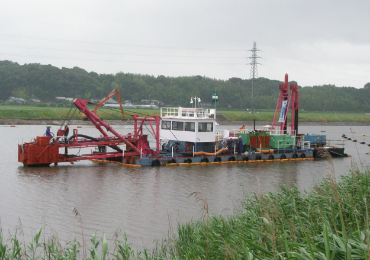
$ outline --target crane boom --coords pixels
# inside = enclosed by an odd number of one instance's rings
[[[115,89],[110,93],[96,105],[94,110],[93,113],[95,115],[97,115],[97,111],[100,106],[104,104],[104,103],[115,95],[117,95],[118,100],[120,107],[123,118],[124,118],[124,113],[119,92],[119,90],[117,89]]]

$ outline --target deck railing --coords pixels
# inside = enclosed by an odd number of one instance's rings
[[[161,117],[164,118],[172,118],[197,119],[215,119],[216,113],[215,109],[194,108],[173,107],[162,107],[161,110]]]

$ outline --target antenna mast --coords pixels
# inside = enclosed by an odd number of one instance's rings
[[[252,54],[249,58],[251,59],[251,63],[249,63],[251,66],[250,74],[250,78],[252,78],[252,115],[254,112],[254,81],[257,77],[258,78],[257,64],[259,64],[257,61],[257,59],[261,57],[257,56],[257,51],[261,51],[256,48],[256,42],[254,42],[253,47],[250,51],[252,52]]]

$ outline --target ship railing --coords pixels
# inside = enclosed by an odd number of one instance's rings
[[[162,107],[161,110],[161,117],[164,118],[183,118],[188,119],[190,118],[195,119],[215,119],[216,112],[215,109],[194,108],[173,107]]]
[[[292,135],[296,136],[296,130],[293,131],[293,134],[291,130],[285,130],[275,129],[271,129],[269,131],[271,136],[272,135]]]
[[[226,142],[224,136],[225,135],[219,132],[216,132],[215,137],[215,150],[218,151],[221,147],[222,149],[224,144],[225,146]],[[220,145],[222,144],[223,142],[223,145]]]
[[[295,146],[298,150],[299,147],[301,150],[309,150],[310,148],[310,143],[309,141],[305,141],[301,142],[296,145],[292,145],[289,148],[290,144],[286,142],[288,141],[283,140],[279,140],[278,143],[278,150],[283,150],[283,151],[294,148]]]
[[[279,140],[278,143],[278,149],[279,151],[283,150],[285,153],[285,149],[286,150],[292,149],[294,145],[292,144],[291,146],[289,143],[288,144],[286,140]],[[292,147],[289,147],[290,146]]]
[[[221,136],[225,139],[229,138],[234,139],[238,138],[238,134],[243,133],[241,134],[259,132],[265,130],[256,129],[258,130],[248,129],[223,129],[225,130],[218,131],[217,134]],[[281,135],[296,136],[294,130],[294,135],[293,133],[292,135],[290,131],[285,131],[283,132],[279,130],[271,130],[267,131],[264,131],[270,133],[270,135]]]
[[[246,129],[224,129],[223,131],[219,131],[218,134],[218,135],[222,136],[223,139],[227,139],[231,138],[232,139],[236,139],[238,138],[238,134],[243,133],[241,134],[248,133],[252,132],[252,130]]]
[[[310,141],[304,141],[301,143],[301,147],[302,151],[304,149],[310,149],[310,143],[311,145]]]
[[[160,114],[162,118],[165,117],[177,117],[179,113],[179,108],[177,107],[178,108],[172,107],[168,107],[164,108],[161,108],[161,112]]]
[[[251,129],[242,129],[238,128],[240,129],[225,129],[223,130],[226,137],[227,139],[227,136],[234,137],[237,137],[239,133],[247,133],[262,132],[266,132],[271,134],[269,135],[290,135],[294,136],[296,135],[296,131],[293,131],[293,135],[290,130],[280,131],[282,130],[273,130],[255,129],[257,130]],[[230,134],[228,135],[227,135],[227,131]]]

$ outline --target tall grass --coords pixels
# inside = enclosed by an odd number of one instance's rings
[[[343,176],[340,184],[330,177],[325,179],[309,193],[300,191],[297,186],[290,187],[282,186],[278,192],[265,194],[261,196],[254,194],[245,198],[242,211],[233,216],[226,217],[214,216],[210,217],[209,224],[203,220],[187,223],[178,227],[178,236],[173,242],[173,257],[188,259],[204,258],[207,247],[209,254],[208,259],[348,259],[366,259],[370,256],[369,249],[369,224],[370,172],[362,173],[354,171],[348,176]]]
[[[103,260],[108,259],[143,259],[141,256],[146,254],[149,258],[148,251],[138,252],[135,257],[135,252],[131,248],[127,240],[126,234],[122,235],[122,240],[117,239],[121,236],[117,234],[114,248],[109,248],[104,234],[103,238],[99,238],[94,234],[90,239],[89,257],[87,257],[83,251],[86,249],[74,237],[73,241],[69,241],[63,248],[55,235],[44,242],[40,242],[41,231],[44,229],[40,228],[32,240],[28,245],[26,249],[22,249],[24,244],[18,237],[17,232],[9,239],[5,240],[1,231],[0,233],[0,260],[27,259],[57,259],[64,260],[68,259],[72,260],[77,259],[99,259]]]
[[[242,207],[232,216],[219,216],[209,215],[207,201],[203,194],[199,192],[192,193],[197,202],[201,202],[205,214],[202,219],[178,225],[177,234],[157,243],[153,251],[145,250],[136,253],[128,242],[125,234],[117,233],[113,244],[109,247],[106,238],[97,238],[94,234],[90,239],[90,244],[83,245],[75,239],[64,246],[60,245],[56,238],[52,237],[45,241],[40,243],[40,235],[43,229],[38,230],[30,243],[25,248],[25,242],[20,240],[16,232],[12,237],[6,240],[0,233],[0,259],[158,259],[349,259],[370,259],[370,249],[369,205],[370,197],[370,171],[361,172],[354,169],[348,176],[342,176],[338,183],[333,174],[316,185],[310,192],[300,191],[297,186],[289,187],[283,186],[276,192],[261,194],[255,193],[246,196],[242,203]],[[88,257],[83,253],[84,249],[88,252]]]

